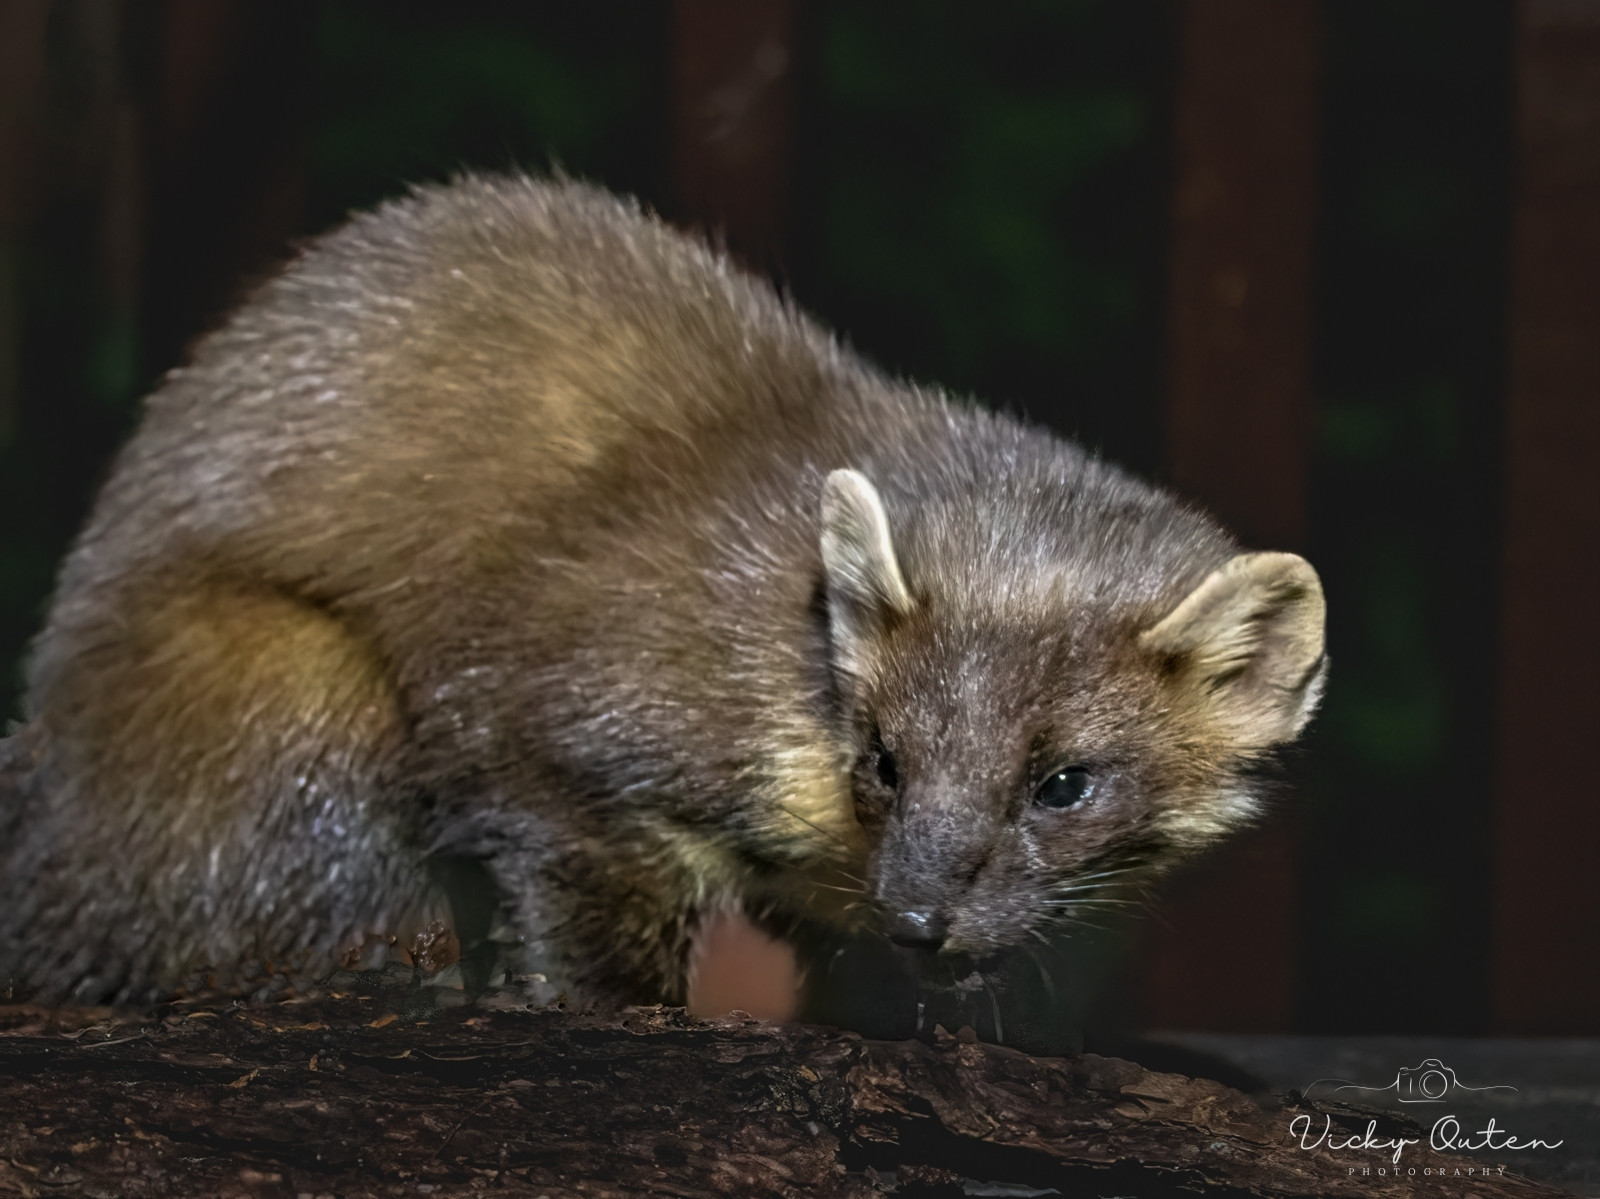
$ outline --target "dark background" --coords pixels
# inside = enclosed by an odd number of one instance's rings
[[[1025,413],[1211,505],[1253,545],[1306,552],[1327,583],[1333,675],[1324,711],[1286,768],[1290,783],[1274,820],[1173,887],[1110,990],[1143,1024],[1244,1031],[1600,1033],[1600,795],[1587,760],[1599,729],[1595,576],[1600,335],[1600,4],[1442,0],[1108,0],[1013,4],[724,2],[540,4],[245,0],[0,0],[0,713],[21,718],[18,664],[41,620],[55,567],[151,383],[300,239],[415,182],[470,168],[562,169],[637,194],[673,220],[707,229],[886,367]]]

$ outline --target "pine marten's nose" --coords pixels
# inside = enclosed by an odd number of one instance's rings
[[[887,933],[892,942],[903,947],[912,948],[929,952],[937,951],[943,944],[948,930],[947,922],[935,912],[906,910],[890,915]]]

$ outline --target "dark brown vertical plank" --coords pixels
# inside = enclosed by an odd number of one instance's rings
[[[21,310],[18,292],[16,243],[23,226],[23,215],[30,202],[34,157],[34,125],[45,66],[45,30],[50,8],[49,0],[8,0],[0,5],[0,448],[6,446],[14,432],[19,401],[21,348],[20,341]]]
[[[144,334],[149,367],[164,368],[176,360],[186,342],[218,320],[247,287],[287,257],[289,239],[301,230],[315,9],[307,0],[166,0],[138,10],[148,23],[150,74],[142,99],[148,160]]]
[[[795,5],[789,0],[677,0],[674,10],[672,151],[675,196],[680,218],[723,239],[730,250],[757,269],[769,269],[780,263],[786,226],[794,116]]]
[[[671,147],[675,218],[704,231],[750,268],[768,274],[780,273],[787,225],[795,102],[796,7],[791,0],[676,0],[673,11]],[[779,1019],[792,1014],[801,984],[791,947],[770,942],[746,920],[729,918],[712,927],[712,935],[702,939],[688,1006],[706,1015],[736,1009],[763,1010]]]
[[[45,70],[45,33],[51,7],[50,0],[9,0],[0,6],[0,230],[17,225],[31,173],[33,127]]]
[[[1600,796],[1594,760],[1600,729],[1600,413],[1600,6],[1567,0],[1523,0],[1517,8],[1516,91],[1517,164],[1513,237],[1509,389],[1505,451],[1505,511],[1496,801],[1495,1010],[1500,1032],[1519,1034],[1596,1034],[1600,1029]]]
[[[1182,4],[1175,120],[1175,187],[1171,276],[1171,360],[1166,419],[1167,452],[1172,481],[1180,491],[1204,503],[1251,547],[1293,549],[1304,539],[1308,465],[1307,432],[1311,265],[1315,187],[1315,92],[1319,20],[1315,0],[1187,0]],[[1144,1016],[1151,1026],[1270,1032],[1290,1027],[1293,990],[1294,821],[1281,811],[1167,891],[1147,961]]]

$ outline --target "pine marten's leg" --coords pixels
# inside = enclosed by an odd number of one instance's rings
[[[384,660],[334,615],[288,594],[225,584],[195,586],[109,607],[97,620],[51,629],[34,674],[34,724],[46,744],[26,829],[25,937],[35,957],[25,972],[67,995],[126,998],[176,985],[199,966],[229,969],[243,960],[270,960],[280,968],[318,970],[369,935],[393,932],[419,898],[421,873],[405,798],[394,781],[405,744],[405,722]]]

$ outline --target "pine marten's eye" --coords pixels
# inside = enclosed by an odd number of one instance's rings
[[[1036,789],[1033,799],[1036,804],[1042,807],[1060,810],[1074,807],[1090,797],[1094,790],[1094,780],[1088,769],[1080,765],[1074,765],[1061,770],[1046,778]]]
[[[855,780],[854,797],[857,816],[865,824],[874,824],[881,821],[899,797],[900,778],[896,760],[875,730],[857,761],[854,773]]]
[[[884,788],[891,791],[897,791],[899,782],[897,767],[893,756],[880,741],[876,741],[872,750],[873,768],[877,779]]]

